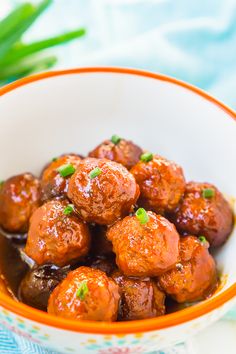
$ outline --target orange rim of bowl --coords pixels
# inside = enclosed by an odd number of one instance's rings
[[[0,292],[0,305],[5,309],[15,314],[36,322],[50,326],[71,331],[106,335],[111,334],[115,335],[136,333],[162,329],[173,326],[180,325],[206,314],[218,308],[227,302],[233,299],[236,295],[236,282],[227,289],[221,293],[209,299],[191,307],[183,309],[174,313],[154,318],[143,320],[127,322],[118,322],[110,323],[90,321],[83,321],[71,320],[57,317],[38,310],[16,301],[4,294]],[[232,118],[236,120],[236,112],[225,105],[202,90],[179,80],[161,74],[157,74],[141,70],[125,68],[107,67],[90,67],[86,68],[79,68],[57,71],[45,72],[27,77],[14,82],[0,88],[0,96],[8,93],[20,87],[40,80],[59,76],[75,74],[102,73],[109,73],[139,76],[166,82],[182,87],[194,93],[215,105],[226,113]]]

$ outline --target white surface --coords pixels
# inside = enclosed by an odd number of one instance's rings
[[[236,354],[236,322],[232,321],[219,321],[202,331],[192,339],[192,345],[193,349],[191,354]]]

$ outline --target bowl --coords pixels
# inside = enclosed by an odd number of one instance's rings
[[[83,68],[77,69],[44,73],[20,80],[0,89],[0,142],[1,180],[11,175],[27,171],[38,174],[42,166],[51,158],[65,152],[78,152],[84,155],[101,141],[115,133],[134,141],[143,147],[175,161],[183,166],[187,180],[208,181],[214,184],[229,197],[233,203],[236,196],[236,165],[235,161],[236,143],[236,113],[204,92],[187,84],[165,76],[137,70],[116,68]],[[220,271],[222,281],[220,287],[213,297],[193,306],[168,315],[152,319],[128,322],[108,323],[85,321],[76,321],[55,317],[15,301],[1,291],[0,296],[0,322],[12,331],[34,342],[64,353],[136,353],[142,353],[166,347],[184,340],[223,316],[235,302],[236,290],[236,234],[235,229],[227,243],[216,252],[217,266]]]

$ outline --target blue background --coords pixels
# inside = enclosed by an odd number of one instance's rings
[[[236,108],[236,0],[56,0],[46,13],[40,18],[26,37],[26,40],[39,39],[51,34],[55,34],[66,29],[71,29],[82,25],[86,26],[88,32],[85,38],[53,51],[58,53],[60,59],[58,68],[95,65],[112,65],[141,68],[162,73],[176,77],[200,87],[208,91],[232,107]],[[1,0],[0,11],[0,16],[7,12],[13,5],[22,2],[18,0]]]

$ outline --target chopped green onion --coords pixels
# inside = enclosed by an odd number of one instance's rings
[[[89,174],[90,179],[93,179],[98,176],[102,173],[101,169],[98,167],[97,167],[93,169]]]
[[[72,164],[65,164],[67,165],[63,165],[56,170],[60,173],[61,177],[66,177],[72,175],[75,171],[76,170]]]
[[[214,197],[215,193],[214,189],[210,188],[207,188],[202,191],[202,196],[205,198],[210,198]]]
[[[136,212],[135,214],[138,219],[140,222],[140,224],[145,224],[149,221],[149,217],[145,209],[143,208],[139,208]]]
[[[66,215],[70,215],[74,210],[74,205],[73,204],[69,204],[64,208],[63,213]]]
[[[143,153],[140,157],[140,160],[144,162],[148,162],[152,160],[153,158],[153,154],[149,152],[145,152],[147,153]]]
[[[83,301],[88,293],[89,291],[87,284],[87,282],[85,281],[83,282],[82,282],[77,290],[76,295],[76,297]]]
[[[111,138],[111,142],[115,144],[116,145],[121,141],[121,137],[120,137],[117,135],[113,135]]]
[[[205,237],[206,236],[199,236],[198,238],[201,243],[206,243],[207,241]]]
[[[57,156],[56,158],[55,156],[53,159],[52,157],[52,162],[54,162],[58,160]]]
[[[0,183],[0,187],[1,189],[4,183],[4,180],[1,180]]]

